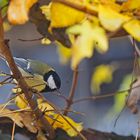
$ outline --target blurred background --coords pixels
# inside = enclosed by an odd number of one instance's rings
[[[102,84],[100,91],[100,93],[106,94],[107,93],[114,93],[120,89],[123,90],[123,87],[127,89],[130,87],[128,83],[130,82],[131,76],[126,81],[125,79],[128,75],[132,73],[134,57],[134,49],[130,42],[128,37],[121,38],[115,38],[110,41],[110,47],[109,51],[105,54],[98,54],[96,51],[91,59],[86,59],[80,64],[79,69],[78,83],[75,95],[75,99],[92,96],[95,95],[91,91],[91,84],[92,74],[96,71],[96,67],[102,64],[114,64],[118,66],[116,70],[112,74],[113,77],[112,82],[108,83]],[[86,129],[87,128],[95,128],[95,129],[107,132],[114,132],[118,134],[125,135],[132,135],[130,134],[136,135],[137,126],[137,122],[139,118],[139,114],[133,115],[130,110],[126,108],[121,114],[119,118],[115,127],[114,126],[115,121],[120,111],[113,110],[113,107],[116,102],[116,98],[114,96],[112,97],[104,98],[96,100],[90,100],[77,103],[72,106],[73,110],[84,113],[84,115],[80,115],[72,113],[69,114],[74,118],[75,121],[80,122],[82,121]],[[54,67],[57,72],[61,76],[62,85],[60,90],[64,95],[68,96],[71,86],[73,73],[70,67],[70,64],[62,65],[59,60],[59,54],[58,56],[57,46],[53,45],[48,46],[44,45],[41,45],[40,41],[32,41],[28,42],[26,41],[22,42],[17,39],[23,39],[28,40],[42,37],[37,31],[34,25],[30,23],[24,25],[20,26],[12,27],[12,29],[7,32],[5,38],[10,39],[10,49],[12,50],[13,56],[40,60],[47,63],[53,67]],[[5,86],[0,87],[0,91],[1,95],[0,102],[5,103],[10,96],[11,92],[11,85]],[[44,95],[55,104],[63,108],[65,104],[64,100],[50,93],[45,93]],[[6,72],[10,72],[7,66],[3,60],[0,60],[0,69]],[[124,103],[124,100],[120,100],[119,104],[121,107]],[[123,83],[124,79],[126,82],[126,86],[121,87]]]

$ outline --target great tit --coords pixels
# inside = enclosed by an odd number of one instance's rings
[[[51,66],[47,65],[47,64],[37,60],[33,60],[29,59],[26,60],[22,58],[18,58],[14,57],[14,60],[17,66],[21,73],[28,85],[30,87],[40,92],[49,92],[54,91],[60,88],[61,84],[61,81],[59,76]]]

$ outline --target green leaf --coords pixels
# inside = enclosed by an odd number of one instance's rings
[[[124,106],[126,102],[126,95],[128,95],[128,92],[126,91],[122,92],[121,94],[117,94],[117,91],[116,93],[114,101],[114,105],[112,107],[109,111],[107,115],[108,119],[109,118],[113,116],[115,116],[119,113],[120,113]],[[120,86],[120,87],[118,91],[121,91],[126,90],[130,88],[130,84],[132,83],[132,75],[130,74],[125,77],[124,78],[121,85]]]

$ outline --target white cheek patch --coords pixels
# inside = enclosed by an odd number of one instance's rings
[[[51,89],[56,89],[57,88],[52,75],[50,75],[47,81],[48,85]]]

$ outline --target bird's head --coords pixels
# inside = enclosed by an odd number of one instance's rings
[[[44,90],[44,91],[49,92],[50,91],[54,91],[60,88],[61,84],[61,82],[60,78],[56,72],[52,70],[50,71],[45,74],[44,75],[44,80],[47,84],[45,89]]]

